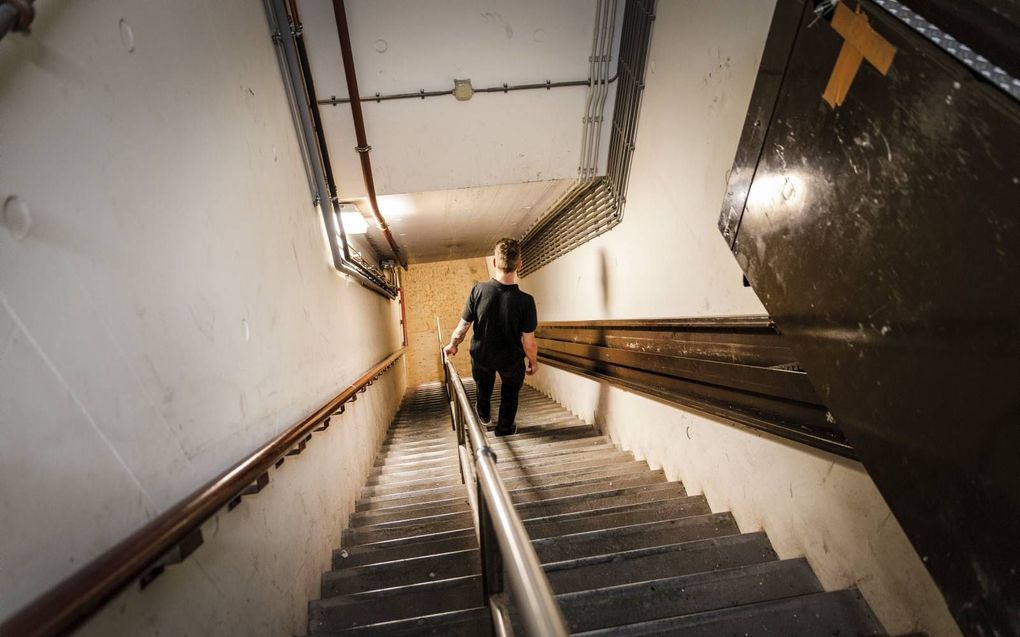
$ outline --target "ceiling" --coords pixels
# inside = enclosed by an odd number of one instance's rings
[[[577,173],[587,86],[501,93],[477,93],[468,101],[457,101],[454,96],[362,103],[376,187],[382,213],[393,229],[398,244],[413,263],[485,255],[500,236],[520,236],[568,186]],[[596,3],[586,0],[433,0],[349,0],[345,3],[361,96],[451,89],[454,79],[470,79],[474,87],[588,79]],[[298,0],[315,88],[320,99],[348,96],[332,4],[325,0]],[[349,104],[319,106],[327,145],[342,201],[356,201],[366,196]],[[605,120],[611,120],[613,94],[610,90]],[[380,247],[386,243],[373,231],[370,235]],[[358,207],[371,218],[366,201]]]
[[[378,198],[379,206],[393,233],[399,246],[408,251],[408,260],[412,263],[430,262],[489,255],[495,244],[502,237],[518,237],[570,187],[572,180],[543,181],[382,196]],[[369,236],[376,245],[386,245],[379,228],[370,226]],[[360,210],[370,216],[367,199],[355,201]]]

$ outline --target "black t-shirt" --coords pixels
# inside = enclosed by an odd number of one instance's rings
[[[525,354],[521,341],[522,334],[534,332],[537,326],[537,315],[535,303],[532,296],[520,290],[516,284],[506,285],[494,280],[477,284],[473,287],[462,314],[463,321],[474,323],[473,334],[470,349],[472,359],[481,366],[497,370],[509,370],[523,364]]]

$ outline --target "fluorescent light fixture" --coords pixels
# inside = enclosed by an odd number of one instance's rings
[[[408,195],[385,195],[378,197],[378,202],[382,215],[389,221],[398,221],[415,213],[417,209],[415,198]]]
[[[345,234],[350,235],[355,235],[366,234],[368,229],[368,223],[359,212],[353,212],[341,211],[340,218]]]

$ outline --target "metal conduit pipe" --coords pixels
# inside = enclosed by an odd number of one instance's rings
[[[592,178],[598,173],[599,153],[603,126],[605,105],[609,90],[608,81],[603,81],[597,108],[597,119],[595,123],[595,137],[593,149],[592,166]],[[609,25],[604,46],[603,65],[603,78],[608,78],[611,69],[612,47],[617,11],[617,0],[610,0],[609,5]]]
[[[582,224],[599,208],[606,206],[612,206],[615,202],[615,197],[606,181],[602,180],[577,200],[578,209],[585,211],[581,214],[568,217],[561,217],[550,224],[549,227],[558,229],[571,228]],[[556,243],[560,238],[550,235],[536,239],[535,245],[542,246]]]
[[[527,276],[559,256],[609,230],[622,222],[626,200],[626,190],[632,168],[631,160],[635,149],[635,138],[644,86],[644,76],[654,14],[655,0],[628,0],[625,7],[618,59],[616,103],[613,115],[606,175],[598,180],[590,191],[584,191],[536,225],[525,235],[523,249],[524,265],[520,274]]]
[[[555,88],[589,86],[589,80],[551,81],[522,84],[516,85],[504,84],[497,86],[473,89],[473,93],[506,93],[518,91],[544,89],[549,90]],[[377,102],[408,99],[423,99],[427,98],[453,95],[453,90],[439,90],[427,91],[422,89],[417,92],[390,94],[378,94],[359,97],[359,102]],[[351,102],[351,98],[338,98],[334,96],[330,98],[318,100],[320,105],[334,105],[347,104]],[[616,81],[615,76],[609,79],[610,84]]]
[[[604,0],[597,0],[596,17],[596,23],[593,30],[591,54],[589,56],[589,86],[586,98],[585,114],[582,119],[582,140],[579,154],[578,177],[584,180],[586,167],[585,162],[589,140],[588,135],[592,119],[592,110],[594,99],[595,84],[597,80],[596,75],[596,56],[598,49],[599,17],[601,13],[601,7]]]
[[[373,214],[393,253],[400,265],[407,269],[407,260],[401,253],[384,218],[379,209],[369,153],[372,149],[367,140],[351,44],[344,0],[333,0],[333,4],[344,69],[357,141],[355,150],[359,153],[365,185]]]
[[[612,215],[591,226],[588,231],[573,238],[568,249],[572,249],[600,236],[603,233],[613,228],[620,223],[620,219],[614,215]],[[534,268],[537,269],[555,260],[559,255],[559,253],[548,250],[543,252],[534,260],[535,264]]]
[[[590,174],[590,166],[588,162],[589,150],[593,141],[592,130],[594,126],[595,116],[596,96],[600,79],[599,74],[600,70],[599,59],[601,52],[601,29],[603,8],[607,0],[597,0],[595,12],[595,23],[593,29],[592,49],[589,57],[590,81],[586,103],[586,108],[584,117],[583,136],[579,157],[579,179],[587,181]]]
[[[619,216],[620,207],[607,182],[603,180],[598,184],[597,188],[577,202],[575,209],[583,211],[583,215],[577,216],[572,215],[561,217],[547,227],[547,231],[535,242],[527,244],[524,252],[525,262],[532,272],[556,257],[560,249],[573,247],[593,238],[604,228],[612,227],[619,223]]]
[[[639,4],[634,8],[645,28],[636,29],[638,34],[634,42],[634,49],[628,52],[628,58],[634,61],[633,65],[625,66],[631,75],[628,85],[630,90],[625,107],[621,112],[620,125],[616,125],[614,112],[614,124],[619,132],[622,154],[626,156],[620,163],[618,170],[613,173],[614,187],[620,199],[620,210],[619,215],[621,222],[626,201],[626,190],[632,166],[630,159],[635,147],[636,135],[644,89],[644,80],[648,57],[647,53],[651,35],[651,26],[655,14],[649,9]],[[620,63],[625,61],[621,56]],[[654,6],[653,0],[649,5]]]
[[[303,37],[303,27],[295,0],[288,0],[292,25],[292,31],[304,86],[320,159],[327,188],[326,195],[334,212],[340,209],[339,197],[320,113],[318,108],[314,81]],[[366,268],[360,263],[352,258],[345,231],[341,222],[336,225],[341,234],[343,259],[347,267],[354,267],[367,275]]]
[[[539,218],[524,234],[521,242],[526,245],[529,241],[546,227],[583,192],[585,188],[591,187],[591,183],[577,178],[567,191],[562,194],[550,208],[549,211]]]
[[[607,79],[609,74],[613,35],[612,31],[615,25],[616,0],[605,0],[601,21],[597,66],[599,81],[596,88],[593,126],[591,130],[592,141],[589,145],[590,156],[587,161],[589,169],[589,179],[595,179],[598,171],[598,155],[605,101],[608,91]]]
[[[610,0],[598,0],[596,8],[596,18],[592,35],[592,49],[589,58],[589,78],[585,112],[582,118],[582,139],[579,154],[578,177],[568,190],[562,194],[543,216],[539,219],[525,232],[522,240],[525,244],[583,195],[594,180],[597,167],[592,165],[588,158],[592,156],[588,149],[594,141],[592,134],[596,115],[601,122],[602,112],[596,113],[596,85],[606,83],[600,82],[599,69],[599,61],[611,47],[613,35],[610,30],[607,38],[599,36],[605,33],[608,24],[602,19],[605,5],[609,4]],[[608,75],[608,64],[605,68],[605,74]],[[616,81],[615,75],[608,83]],[[615,0],[613,9],[615,18]],[[597,159],[597,151],[593,154]]]
[[[594,51],[596,80],[594,86],[592,112],[590,125],[588,131],[588,140],[583,161],[585,168],[584,178],[589,180],[594,179],[597,168],[592,158],[596,156],[595,141],[596,133],[601,117],[598,109],[603,91],[603,85],[602,81],[604,65],[606,32],[608,24],[608,11],[611,4],[610,0],[605,0],[598,3],[596,22],[596,28],[598,33],[596,50]]]
[[[596,46],[593,52],[595,65],[595,74],[596,80],[593,87],[591,120],[588,132],[589,139],[587,144],[584,164],[586,168],[585,179],[590,180],[594,179],[596,168],[592,160],[594,154],[595,132],[598,126],[599,116],[598,106],[602,91],[603,60],[605,52],[605,45],[607,24],[606,15],[610,4],[609,0],[605,0],[597,6],[596,25],[597,33]]]
[[[550,234],[548,238],[535,244],[534,250],[554,249],[569,244],[575,234],[583,231],[589,224],[599,218],[614,213],[616,208],[616,199],[606,187],[601,186],[583,198],[579,203],[579,208],[586,210],[582,216],[562,220],[549,226],[556,232]]]
[[[614,205],[591,219],[586,226],[580,226],[569,232],[563,231],[564,240],[556,245],[549,245],[538,247],[529,257],[532,269],[535,270],[552,261],[565,251],[572,249],[596,237],[620,223],[620,208]]]
[[[567,191],[562,194],[543,216],[524,233],[523,241],[526,243],[569,207],[575,205],[586,193],[596,179],[603,114],[609,85],[617,80],[618,76],[609,77],[617,4],[616,0],[598,0],[596,8],[596,18],[592,36],[592,50],[589,59],[589,78],[585,112],[582,118],[582,139],[579,154],[578,178]]]
[[[315,192],[316,202],[322,216],[334,265],[340,271],[353,276],[366,287],[392,299],[394,293],[370,271],[365,271],[346,258],[337,242],[335,228],[344,231],[337,218],[335,204],[323,164],[328,162],[328,153],[319,144],[319,139],[312,117],[313,109],[308,95],[304,77],[300,73],[302,66],[295,31],[292,27],[289,14],[283,0],[268,0],[269,9],[277,36],[273,39],[281,45],[281,61],[288,94],[294,105],[309,171],[312,178],[311,186]]]

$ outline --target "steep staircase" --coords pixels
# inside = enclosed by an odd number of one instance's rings
[[[490,439],[503,478],[547,574],[572,634],[595,635],[775,636],[878,635],[885,633],[856,590],[824,591],[804,558],[779,560],[764,532],[740,533],[731,513],[712,513],[704,497],[687,495],[681,483],[668,481],[661,470],[653,470],[534,389],[523,388],[516,436]],[[457,449],[441,384],[423,386],[409,394],[397,415],[333,559],[333,569],[322,576],[321,599],[309,603],[309,634],[376,635],[490,635],[490,612],[483,598],[478,548],[470,506],[460,476]]]

